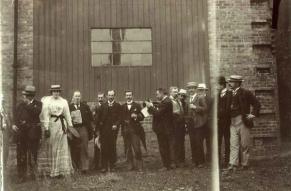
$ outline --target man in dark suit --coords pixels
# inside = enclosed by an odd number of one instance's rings
[[[231,116],[230,118],[231,110],[232,91],[228,90],[226,86],[226,82],[225,77],[221,76],[220,76],[218,80],[218,96],[217,100],[218,100],[217,104],[217,108],[218,128],[218,145],[219,161],[221,161],[221,150],[222,139],[224,139],[224,155],[222,164],[221,162],[220,163],[223,167],[227,167],[229,163],[230,149],[230,124]]]
[[[181,101],[178,96],[179,91],[178,88],[179,87],[172,86],[174,87],[170,87],[170,98],[172,102],[173,108],[173,118],[174,132],[175,150],[175,164],[177,167],[181,167],[185,165],[184,164],[185,160],[183,160],[183,155],[185,155],[184,143],[185,139],[185,133],[184,114],[184,109]]]
[[[159,102],[159,104],[155,108],[152,102],[146,101],[145,103],[148,109],[149,113],[153,114],[153,131],[156,133],[160,152],[163,164],[164,167],[160,170],[163,171],[168,170],[175,167],[174,160],[175,162],[175,156],[174,149],[175,143],[173,137],[174,130],[173,121],[173,107],[172,102],[168,96],[167,97],[167,92],[164,88],[159,88],[156,92],[156,96]]]
[[[134,170],[136,167],[140,172],[143,168],[142,159],[141,145],[140,147],[141,137],[143,133],[144,135],[144,130],[140,122],[145,118],[141,112],[141,106],[137,103],[133,101],[133,95],[132,91],[127,91],[126,90],[125,95],[127,101],[126,103],[122,105],[121,115],[122,133],[124,137],[125,143],[127,161],[130,163],[130,170]],[[135,164],[133,156],[133,152],[134,152],[136,161],[136,166]]]
[[[14,118],[16,123],[12,127],[16,134],[17,148],[17,165],[19,181],[21,182],[25,180],[27,172],[27,164],[29,164],[31,176],[35,178],[35,173],[37,161],[37,154],[39,146],[41,135],[41,131],[39,115],[40,115],[42,107],[42,103],[35,99],[35,95],[36,91],[34,86],[26,86],[24,91],[22,93],[23,97],[23,101],[17,106],[16,112]]]
[[[188,82],[187,85],[188,91],[190,96],[189,101],[188,112],[189,120],[188,124],[190,140],[192,155],[192,161],[196,166],[200,168],[203,167],[203,163],[205,162],[203,146],[203,135],[204,129],[208,119],[208,113],[206,100],[204,96],[197,93],[197,86],[198,86],[196,82]]]
[[[120,117],[121,105],[115,101],[115,93],[113,90],[109,90],[107,95],[108,99],[108,101],[101,105],[100,112],[100,119],[99,124],[100,128],[101,150],[101,154],[102,172],[110,171],[114,171],[114,166],[117,159],[116,148],[116,144],[118,132],[120,124]]]
[[[187,132],[187,117],[188,113],[187,96],[187,90],[183,89],[180,89],[179,92],[179,99],[181,103],[183,108],[182,125],[180,127],[182,128],[180,132],[181,132],[180,137],[181,142],[180,146],[181,150],[180,154],[178,156],[178,160],[180,163],[180,165],[181,167],[186,166],[185,159],[185,136]]]
[[[230,142],[230,158],[228,171],[234,171],[239,164],[239,155],[241,150],[241,161],[242,169],[247,169],[249,164],[249,160],[251,141],[251,135],[250,131],[253,126],[253,121],[255,117],[258,117],[260,108],[260,103],[256,98],[250,91],[245,89],[241,87],[243,81],[242,76],[236,75],[232,75],[228,81],[230,87],[233,91],[231,105],[231,116],[230,135],[231,133]],[[253,109],[251,113],[251,105]]]
[[[88,141],[92,139],[93,137],[93,131],[92,127],[93,117],[91,111],[89,107],[85,102],[81,102],[81,94],[79,91],[75,91],[73,95],[72,103],[69,106],[73,124],[73,128],[75,128],[78,132],[80,136],[79,138],[73,138],[70,142],[71,153],[73,165],[76,169],[80,170],[82,173],[86,173],[89,169],[89,160],[88,145]]]
[[[95,127],[94,132],[94,169],[97,170],[100,168],[100,160],[101,162],[100,155],[101,152],[100,147],[100,139],[99,141],[100,135],[100,126],[99,124],[100,122],[101,106],[105,101],[104,93],[99,92],[97,96],[98,96],[98,101],[94,108],[93,109],[93,114]]]
[[[205,144],[206,142],[205,160],[207,162],[211,162],[212,156],[212,114],[213,110],[212,109],[213,99],[209,93],[205,83],[200,83],[197,88],[198,92],[199,95],[205,97],[205,99],[207,107],[207,121],[203,128],[203,143],[205,139]]]

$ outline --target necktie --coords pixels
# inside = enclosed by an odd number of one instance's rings
[[[177,100],[178,106],[179,104],[180,112],[181,113],[185,112],[183,111],[183,107],[181,101],[179,100]]]
[[[193,102],[194,98],[194,94],[191,98],[190,102]]]

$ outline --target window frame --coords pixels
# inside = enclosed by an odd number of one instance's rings
[[[101,28],[97,27],[99,28],[90,28],[89,34],[90,38],[89,46],[90,52],[90,66],[93,68],[106,68],[125,67],[131,68],[134,67],[152,67],[153,65],[153,38],[152,27],[121,27]],[[151,50],[151,52],[147,53],[140,53],[142,52],[136,53],[124,53],[120,52],[121,56],[123,54],[131,55],[129,54],[136,54],[140,55],[145,54],[151,55],[151,64],[147,65],[121,65],[123,64],[117,65],[112,64],[104,65],[97,65],[99,66],[93,65],[93,55],[104,54],[108,54],[114,55],[113,51],[112,49],[112,53],[93,53],[92,50],[92,42],[118,42],[118,41],[123,42],[141,42],[145,41],[146,42],[150,42]],[[124,30],[133,29],[149,29],[151,34],[150,33],[151,40],[125,40],[127,41],[119,40],[114,40],[112,39],[111,41],[107,40],[94,40],[92,41],[92,30],[98,30],[100,29],[104,29],[108,30],[117,29],[126,29]]]

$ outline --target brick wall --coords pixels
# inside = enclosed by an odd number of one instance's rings
[[[33,40],[33,0],[19,0],[19,9],[18,32],[18,59],[17,61],[18,95],[19,98],[21,91],[26,84],[32,84],[33,82],[32,78],[33,78]],[[1,45],[1,50],[2,56],[1,60],[2,70],[2,82],[1,84],[3,92],[4,99],[7,106],[11,108],[12,104],[13,86],[13,68],[14,34],[14,1],[10,0],[1,0],[1,14],[2,18],[1,23],[1,38],[2,40]]]
[[[25,85],[33,84],[33,0],[19,0],[19,6],[18,11],[19,9],[18,31],[18,96],[19,94],[23,89]]]
[[[12,105],[12,101],[13,75],[13,46],[14,40],[13,32],[14,28],[13,24],[14,20],[14,12],[13,5],[10,0],[2,0],[1,2],[0,0],[1,14],[1,61],[0,59],[1,65],[1,77],[0,79],[2,79],[1,83],[1,87],[3,94],[6,106],[10,106]]]
[[[261,117],[256,120],[256,126],[252,129],[253,141],[253,157],[257,158],[269,155],[278,151],[279,139],[278,133],[279,127],[276,70],[276,65],[273,53],[272,43],[271,16],[270,2],[267,0],[216,0],[208,0],[209,8],[209,34],[210,56],[210,69],[211,81],[214,82],[217,75],[221,75],[228,76],[232,74],[238,74],[243,76],[245,80],[243,84],[244,87],[251,90],[258,98],[262,105]]]
[[[286,0],[281,0],[279,11],[280,11],[278,21],[278,27],[275,34],[276,34],[275,43],[276,44],[275,51],[278,68],[279,92],[279,98],[280,112],[285,115],[281,115],[281,131],[282,137],[287,139],[291,137],[291,125],[290,127],[291,121],[291,81],[290,82],[291,67],[290,62],[291,64],[291,14],[290,16],[291,9],[291,5],[290,1]]]

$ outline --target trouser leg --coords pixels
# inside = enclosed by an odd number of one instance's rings
[[[225,127],[223,137],[224,135],[225,148],[224,163],[227,164],[229,163],[230,157],[230,129],[229,127]]]
[[[194,139],[195,151],[194,149],[195,157],[195,164],[198,165],[204,163],[205,159],[204,158],[203,141],[203,129],[201,128],[195,128],[194,133]]]
[[[31,174],[34,175],[35,175],[36,171],[37,161],[37,155],[39,147],[39,140],[37,139],[33,139],[35,140],[29,140],[28,143],[29,144],[28,147],[28,162],[30,169]]]
[[[89,161],[88,144],[88,132],[86,128],[87,127],[81,127],[79,128],[80,140],[80,146],[79,151],[80,165],[80,169],[83,170],[88,170],[89,168]]]
[[[99,169],[100,165],[100,153],[101,155],[100,151],[100,147],[99,149],[97,145],[94,145],[94,167],[95,169]]]
[[[218,154],[219,164],[221,164],[222,157],[221,154],[221,150],[223,135],[223,130],[221,126],[218,126]]]
[[[27,170],[27,162],[28,148],[28,144],[26,140],[20,139],[22,140],[18,140],[17,145],[17,162],[18,176],[21,178],[26,176]]]
[[[80,158],[79,160],[80,145],[79,140],[75,138],[73,138],[73,139],[69,141],[70,148],[71,154],[72,164],[75,169],[79,169],[80,165],[79,164]]]
[[[167,134],[167,135],[166,139],[167,138],[169,154],[170,159],[169,162],[171,166],[171,164],[175,165],[177,163],[177,159],[175,151],[175,144],[176,140],[175,139],[174,134]]]
[[[175,148],[176,162],[179,163],[184,163],[185,161],[185,132],[185,128],[183,123],[179,122],[175,128],[175,134],[174,132],[175,140]]]
[[[108,135],[107,137],[104,133],[103,136],[102,134],[100,138],[101,144],[101,164],[102,168],[107,169],[108,169],[108,160],[109,162],[108,156],[109,156],[108,152],[110,152],[109,149],[110,149],[108,143]]]
[[[232,165],[238,166],[239,162],[239,147],[240,143],[239,130],[237,124],[236,125],[233,121],[230,128],[230,159],[229,164]]]
[[[113,163],[114,165],[117,161],[117,152],[116,148],[118,135],[118,131],[114,131],[113,134],[113,141],[114,139],[113,144],[113,148],[112,146],[113,151],[111,156],[112,158],[112,160],[111,160]]]
[[[191,153],[192,163],[195,163],[195,142],[194,131],[193,130],[189,132],[190,141]]]
[[[132,135],[130,133],[126,133],[124,136],[124,145],[126,149],[126,156],[127,162],[132,166],[130,167],[134,167],[133,158],[132,143]]]
[[[134,134],[133,133],[132,140],[132,145],[135,155],[135,159],[138,160],[142,160],[142,155],[141,148],[140,139],[138,135]]]
[[[244,166],[248,166],[249,164],[250,151],[251,139],[250,129],[243,124],[242,124],[240,128],[241,142],[241,165]]]
[[[132,136],[132,146],[134,153],[136,164],[136,167],[138,170],[142,170],[143,168],[142,153],[141,148],[141,144],[140,137],[138,135],[134,134]]]
[[[166,135],[162,134],[157,134],[157,136],[159,148],[160,153],[162,161],[164,167],[169,168],[170,166],[170,162],[169,158],[170,160],[169,151],[169,146],[167,140]]]
[[[206,148],[205,158],[207,161],[211,161],[211,141],[210,137],[211,139],[211,134],[208,124],[206,124],[203,128],[202,126],[203,130],[203,138],[204,136],[203,141],[205,138]]]

